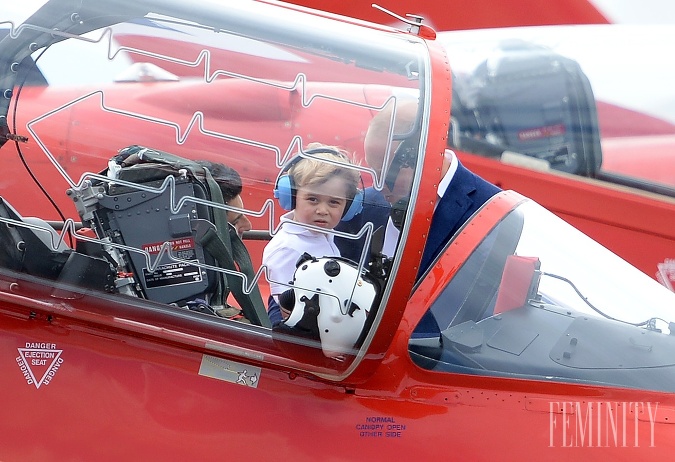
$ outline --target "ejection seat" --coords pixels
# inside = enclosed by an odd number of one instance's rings
[[[246,290],[245,283],[251,284],[254,278],[249,255],[244,246],[228,224],[225,210],[209,204],[223,204],[220,189],[208,171],[196,162],[154,149],[134,145],[123,149],[111,162],[119,162],[120,168],[110,180],[93,179],[80,188],[69,189],[68,193],[73,199],[84,224],[92,228],[108,254],[116,261],[120,270],[116,283],[118,292],[168,304],[172,304],[212,314],[227,306],[225,301],[231,292],[248,320],[255,324],[269,326],[269,320],[257,287],[254,283],[250,291]]]
[[[51,225],[38,217],[22,217],[4,198],[0,197],[0,266],[12,270],[62,283],[71,284],[79,287],[103,290],[112,290],[114,278],[114,270],[108,261],[73,251]]]

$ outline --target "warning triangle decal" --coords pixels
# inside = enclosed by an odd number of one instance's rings
[[[42,385],[45,380],[49,375],[50,371],[52,371],[51,377],[55,374],[56,369],[52,370],[54,366],[61,362],[59,359],[63,350],[51,349],[40,349],[18,348],[19,353],[25,367],[25,372],[28,373],[33,384],[38,388]]]

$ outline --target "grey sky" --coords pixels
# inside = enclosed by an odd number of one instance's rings
[[[594,5],[599,9],[613,22],[631,24],[675,24],[675,2],[672,0],[591,0]]]

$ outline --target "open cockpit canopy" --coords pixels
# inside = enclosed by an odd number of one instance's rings
[[[377,329],[401,260],[404,239],[395,240],[387,255],[382,254],[383,226],[357,212],[368,207],[386,221],[391,207],[381,196],[387,178],[397,179],[398,170],[405,169],[413,180],[404,190],[399,214],[402,236],[406,236],[419,186],[428,126],[431,58],[426,43],[414,35],[303,12],[289,6],[252,2],[106,1],[51,0],[21,24],[7,23],[0,47],[0,140],[5,181],[0,188],[3,253],[2,276],[25,278],[30,296],[54,304],[49,294],[73,301],[73,317],[99,309],[102,322],[159,336],[190,334],[207,339],[196,343],[240,355],[255,349],[268,361],[293,365],[336,378],[355,368]],[[356,221],[332,230],[300,222],[303,232],[336,242],[342,255],[311,255],[342,274],[324,277],[341,280],[339,292],[324,290],[318,302],[323,316],[309,320],[311,335],[300,339],[284,331],[275,336],[268,315],[271,284],[312,295],[328,282],[311,277],[311,287],[300,287],[288,278],[276,279],[261,259],[266,243],[283,228],[280,219],[292,207],[278,199],[280,185],[297,155],[349,170],[358,177]],[[371,120],[379,113],[388,113],[383,141],[392,152],[377,165],[369,165],[364,156],[364,139]],[[349,333],[322,350],[317,328],[354,319],[355,310],[361,315],[354,325],[334,327]],[[394,115],[403,102],[415,104],[414,121],[405,131],[394,130]],[[397,146],[405,141],[408,157],[392,176],[387,165]],[[323,149],[344,151],[348,157],[335,163],[315,154]],[[234,170],[238,180],[218,178],[219,165]],[[234,197],[227,197],[228,180],[237,183]],[[309,357],[295,354],[308,345]]]

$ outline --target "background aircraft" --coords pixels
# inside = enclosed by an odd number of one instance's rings
[[[459,87],[454,96],[469,101],[469,111],[478,111],[469,91],[491,93],[499,100],[492,109],[484,106],[479,117],[517,117],[525,111],[530,111],[511,127],[515,132],[501,139],[491,134],[494,146],[465,142],[462,146],[452,145],[467,166],[488,180],[504,188],[517,190],[541,203],[669,287],[674,245],[672,200],[675,175],[671,153],[675,142],[675,101],[667,79],[674,72],[666,51],[672,39],[668,25],[675,22],[675,11],[670,3],[655,0],[646,3],[602,1],[559,1],[543,9],[526,0],[515,3],[479,2],[469,8],[447,2],[428,2],[409,6],[395,1],[378,3],[396,14],[419,14],[436,27],[443,42],[450,46],[449,54],[453,70],[460,71],[471,81],[468,88]],[[553,67],[557,58],[571,59],[580,66],[576,71],[580,79],[590,79],[590,88],[584,91],[591,107],[586,129],[599,135],[599,145],[586,150],[587,167],[574,172],[586,179],[558,175],[557,171],[570,172],[570,168],[538,163],[507,153],[502,160],[508,163],[516,160],[519,167],[498,162],[504,150],[521,153],[527,143],[513,140],[538,133],[538,141],[530,140],[530,145],[559,137],[552,144],[562,142],[555,130],[570,124],[549,123],[547,119],[564,120],[562,112],[555,115],[541,105],[556,104],[555,98],[572,98],[573,77],[555,77]],[[321,9],[403,27],[403,23],[364,2],[321,2]],[[491,78],[472,75],[479,63],[502,59],[501,75]],[[546,26],[566,24],[569,28],[519,28],[515,26]],[[522,43],[509,52],[502,44],[510,40]],[[547,48],[548,57],[537,56],[536,47]],[[547,98],[544,94],[545,84],[556,88]],[[315,1],[295,2],[308,6],[318,6]],[[506,79],[521,79],[521,88]],[[479,130],[489,131],[487,120],[478,120],[486,126]],[[473,132],[471,136],[482,137],[487,133]],[[525,94],[531,84],[535,95]],[[521,69],[508,69],[507,61]],[[529,71],[541,77],[526,76]],[[536,171],[542,165],[548,172]],[[538,149],[530,146],[530,155]],[[644,195],[633,188],[649,192]],[[519,90],[519,95],[507,94]]]
[[[675,241],[674,193],[675,169],[669,154],[675,142],[674,100],[667,76],[675,72],[664,48],[672,41],[667,27],[631,26],[608,26],[609,22],[632,20],[636,22],[667,22],[672,15],[667,4],[657,3],[643,9],[643,16],[620,2],[591,2],[574,0],[559,2],[552,8],[536,8],[527,1],[517,4],[477,3],[471,11],[458,7],[462,14],[445,14],[451,4],[417,3],[414,12],[425,17],[424,22],[441,30],[494,28],[505,27],[504,31],[439,32],[440,41],[447,47],[453,69],[469,77],[479,62],[497,59],[520,61],[522,66],[539,66],[538,72],[549,72],[532,51],[532,47],[546,47],[549,60],[564,57],[578,63],[577,78],[590,79],[589,95],[583,96],[591,108],[584,129],[598,134],[600,141],[586,142],[580,153],[586,166],[576,169],[529,161],[522,156],[512,156],[526,147],[510,141],[524,134],[569,125],[567,135],[573,134],[569,117],[578,117],[574,113],[540,116],[533,114],[539,104],[552,104],[553,96],[544,102],[542,93],[501,100],[504,118],[526,110],[534,112],[527,118],[529,126],[514,124],[510,140],[501,140],[496,147],[465,142],[461,147],[448,141],[469,168],[504,189],[514,189],[536,200],[667,286]],[[307,6],[382,23],[397,23],[396,19],[364,2],[305,2]],[[186,68],[145,57],[141,59],[175,75],[197,77],[202,71],[198,67]],[[560,77],[543,76],[532,81],[541,88],[547,85],[558,86],[554,97],[569,98],[569,82]],[[594,24],[598,27],[516,29],[512,26],[543,24]],[[510,57],[499,45],[500,41],[519,40],[531,47],[515,50]],[[117,37],[121,44],[131,46],[147,38],[132,31]],[[472,88],[495,92],[503,80],[493,79],[488,90],[474,79]],[[394,2],[381,4],[392,11],[411,13],[406,6]],[[157,51],[176,44],[159,37],[152,46]],[[471,97],[456,82],[455,101]],[[568,142],[554,132],[550,145],[562,146]],[[563,125],[546,122],[545,117],[568,118]],[[58,61],[44,66],[58,73],[63,68]],[[22,167],[16,164],[15,182],[21,181]],[[592,181],[567,177],[564,173],[580,174]],[[47,208],[48,202],[38,199],[32,204]],[[80,154],[77,162],[84,172],[87,168]],[[53,76],[49,78],[74,79],[67,71],[65,76]],[[361,149],[356,139],[352,148],[357,152]],[[98,162],[96,153],[87,153],[93,161]],[[484,108],[482,117],[490,117],[488,109]],[[191,45],[181,45],[189,54]],[[503,157],[510,165],[497,161]],[[278,78],[292,78],[280,73]],[[528,155],[537,151],[529,147]]]
[[[675,138],[672,93],[667,76],[673,74],[672,61],[664,58],[672,39],[667,27],[604,25],[567,28],[550,27],[439,33],[440,40],[448,49],[456,83],[465,78],[464,87],[456,86],[454,115],[459,113],[462,98],[475,106],[471,92],[502,93],[497,104],[483,98],[480,124],[485,125],[469,135],[475,138],[488,136],[488,143],[469,143],[465,135],[459,146],[449,134],[448,141],[469,168],[504,189],[513,189],[533,198],[635,265],[650,276],[668,283],[675,239],[675,207],[672,200],[675,172],[669,153]],[[121,79],[139,79],[138,73],[144,71],[130,67],[134,60],[141,66],[152,63],[160,76],[146,75],[143,79],[197,77],[204,72],[199,66],[188,67],[145,55],[130,54],[100,68]],[[194,56],[196,44],[180,44],[161,35],[149,39],[147,30],[135,25],[116,36],[121,46],[133,47],[140,43],[158,53],[173,47],[184,56]],[[531,18],[532,23],[599,23],[595,7],[585,2],[571,2],[547,13],[559,17]],[[43,58],[40,67],[50,81],[87,84],[96,80],[89,70],[75,75],[62,65],[64,58],[54,53]],[[77,155],[70,155],[66,146],[61,156],[73,159],[74,173],[94,169],[108,149],[76,147]],[[497,59],[508,60],[523,69],[500,70],[504,75],[489,81],[474,74],[477,65]],[[493,116],[517,118],[526,111],[528,115],[510,127],[502,126],[501,130],[514,130],[510,135],[501,139],[488,131],[486,119]],[[577,151],[570,154],[581,158],[567,166],[536,161],[549,151],[562,148]],[[498,15],[502,22],[485,23],[479,26],[511,26],[524,23],[519,16],[524,8],[510,8],[511,15]],[[218,66],[231,59],[231,51],[212,46],[210,57],[212,65]],[[17,163],[10,182],[30,181],[21,163]],[[566,108],[555,101],[581,97],[584,107]],[[574,69],[556,73],[554,67],[558,58],[570,60]],[[505,92],[522,91],[529,84],[541,89],[532,95],[506,96]],[[298,123],[312,131],[322,131],[316,116]],[[499,43],[515,39],[523,45],[508,54]],[[146,93],[145,86],[128,84],[123,93]],[[356,137],[345,144],[356,153],[361,152],[360,139]],[[144,95],[142,100],[156,106],[164,95]],[[278,78],[293,79],[296,68],[289,68],[288,72],[277,70]],[[583,142],[575,139],[575,126],[589,133]],[[46,199],[36,198],[31,204],[42,209],[50,205]],[[528,66],[535,66],[535,76],[529,80],[522,77]],[[334,79],[328,66],[319,71],[323,80]],[[523,81],[521,89],[506,82],[510,77]],[[386,22],[395,19],[367,5]],[[539,133],[535,138],[522,144],[515,139]],[[586,89],[573,79],[589,80],[590,89]],[[544,115],[539,112],[544,104],[554,107]],[[262,113],[260,123],[276,123]],[[484,21],[496,21],[489,16],[472,15]],[[102,137],[116,143],[117,133]],[[359,2],[349,2],[350,8],[364,7]],[[78,112],[88,111],[85,104],[78,104]],[[25,104],[29,104],[30,89],[26,89]],[[302,52],[296,52],[293,60],[302,59]],[[363,124],[362,120],[353,117],[354,124]],[[545,89],[552,86],[556,90],[547,94]],[[462,28],[473,28],[467,21]],[[334,7],[347,8],[346,3]]]
[[[439,31],[528,26],[617,23],[622,24],[672,24],[675,20],[675,9],[671,3],[666,0],[648,0],[638,3],[631,0],[559,0],[543,8],[532,0],[516,0],[507,4],[488,0],[480,0],[472,3],[471,8],[454,0],[418,2],[414,5],[398,0],[383,0],[375,4],[403,17],[407,14],[424,16],[426,22]],[[395,20],[372,6],[373,2],[360,1],[344,2],[333,0],[299,0],[292,3],[335,13],[352,16],[383,24],[396,25]]]
[[[347,15],[382,24],[395,25],[395,19],[372,7],[373,3],[402,16],[409,14],[422,16],[428,24],[438,31],[476,29],[517,26],[575,24],[596,24],[608,22],[607,18],[593,3],[586,0],[562,0],[551,3],[544,8],[534,0],[519,0],[507,3],[490,0],[480,0],[472,3],[470,7],[459,1],[454,0],[417,2],[414,6],[402,0],[385,0],[378,2],[357,1],[345,3],[338,0],[300,0],[293,3],[339,14]]]

